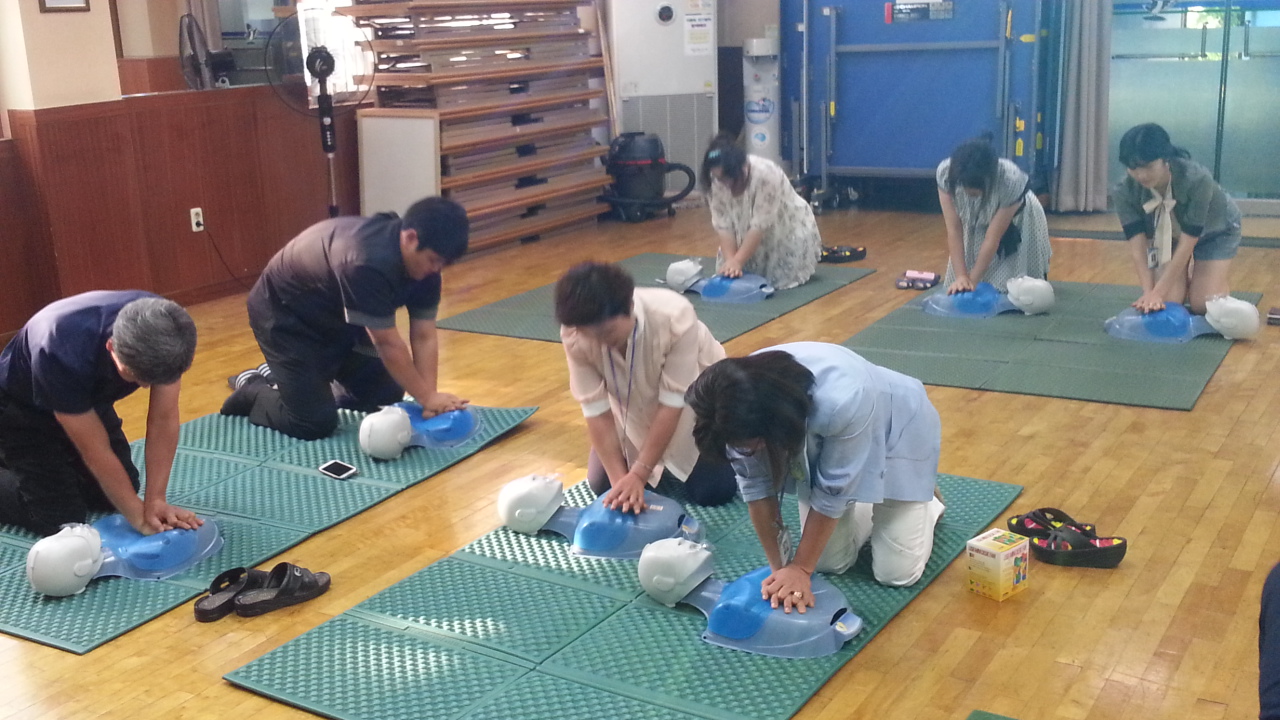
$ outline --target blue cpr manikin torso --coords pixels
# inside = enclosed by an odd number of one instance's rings
[[[1007,312],[1020,310],[1005,294],[1001,293],[991,284],[984,282],[979,282],[973,291],[951,294],[941,291],[930,295],[925,298],[922,305],[924,311],[934,316],[945,317],[987,318]]]
[[[201,526],[194,530],[176,529],[145,536],[134,529],[121,514],[112,514],[91,524],[101,537],[104,560],[94,577],[115,576],[151,580],[165,579],[181,573],[220,550],[224,543],[217,522],[207,517]]]
[[[542,527],[572,540],[572,553],[584,556],[623,559],[638,559],[645,545],[658,540],[675,537],[681,537],[697,542],[701,536],[701,527],[697,520],[687,515],[680,503],[646,489],[644,499],[649,508],[638,514],[609,509],[603,505],[603,494],[586,508],[560,507]]]

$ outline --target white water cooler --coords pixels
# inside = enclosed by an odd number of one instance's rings
[[[752,38],[745,41],[743,47],[743,56],[746,148],[748,153],[770,159],[775,162],[781,162],[780,145],[780,99],[779,44],[776,38]]]

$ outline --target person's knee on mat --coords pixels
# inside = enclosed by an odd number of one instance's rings
[[[296,421],[287,429],[280,430],[291,436],[304,441],[319,440],[330,436],[337,428],[338,420],[335,412],[331,418],[309,419],[305,421]]]
[[[924,567],[919,568],[911,571],[897,571],[899,572],[887,571],[883,572],[872,570],[876,580],[879,584],[891,587],[908,587],[917,583],[923,575]]]
[[[717,507],[728,503],[733,500],[737,491],[737,484],[731,480],[727,483],[703,482],[689,481],[685,483],[686,493],[693,504],[706,507]]]

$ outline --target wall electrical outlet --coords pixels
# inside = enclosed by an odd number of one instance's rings
[[[192,232],[200,232],[205,230],[205,225],[203,217],[203,212],[202,208],[197,207],[190,209],[190,214],[191,228]]]

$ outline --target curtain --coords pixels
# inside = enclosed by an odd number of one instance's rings
[[[1106,211],[1108,203],[1108,130],[1112,0],[1071,0],[1065,3],[1062,90],[1061,140],[1059,162],[1052,194],[1052,207],[1057,212],[1090,211]]]

